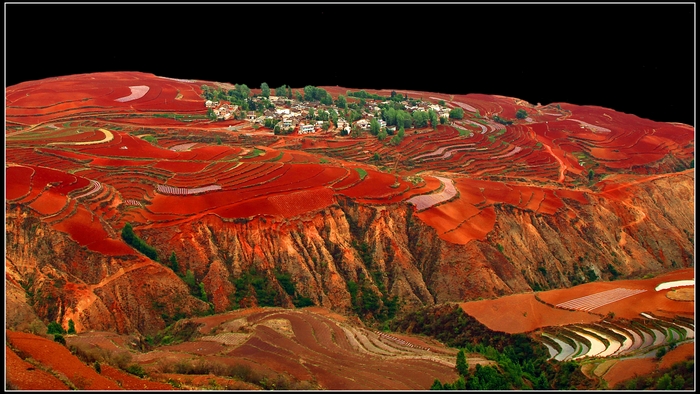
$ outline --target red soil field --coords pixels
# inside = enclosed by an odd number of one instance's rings
[[[68,234],[75,241],[79,244],[87,247],[91,250],[99,252],[108,255],[123,255],[132,254],[135,252],[121,240],[111,240],[103,226],[95,215],[82,206],[78,206],[76,213],[70,217],[52,225],[55,229]]]
[[[678,345],[675,349],[670,350],[664,355],[659,363],[659,369],[671,368],[673,364],[691,359],[694,359],[695,351],[695,342],[691,343],[685,343]]]
[[[631,358],[629,359],[621,359],[610,368],[602,377],[608,382],[608,387],[613,387],[618,383],[633,378],[637,376],[641,376],[652,373],[657,369],[657,361],[653,358]]]
[[[123,390],[174,390],[173,386],[169,384],[151,381],[139,378],[133,375],[114,368],[108,365],[101,365],[101,375],[102,375],[116,382]]]
[[[539,298],[551,305],[556,305],[577,298],[617,288],[634,289],[644,289],[644,292],[592,310],[591,312],[604,315],[612,311],[616,317],[628,319],[640,318],[640,312],[664,315],[669,313],[679,315],[694,316],[694,303],[670,300],[666,296],[666,291],[656,292],[655,288],[658,284],[671,281],[693,279],[694,275],[693,268],[688,268],[661,275],[651,279],[627,280],[620,280],[609,282],[593,282],[584,284],[567,289],[552,290],[538,293]]]
[[[170,160],[166,161],[159,161],[151,166],[157,168],[163,169],[175,173],[194,173],[199,172],[206,168],[211,163],[204,161],[200,162],[188,161],[181,161]]]
[[[70,353],[68,349],[60,344],[51,340],[31,334],[15,332],[6,329],[6,338],[13,347],[24,353],[29,355],[38,362],[52,369],[65,375],[74,384],[81,389],[86,390],[117,390],[121,388],[113,381],[97,373],[94,369],[87,366]]]
[[[571,311],[552,307],[536,300],[534,293],[507,296],[492,300],[473,301],[459,304],[464,311],[494,331],[500,331],[513,334],[529,332],[539,328],[580,323],[587,323],[599,321],[601,317],[580,311]]]
[[[5,369],[6,379],[6,385],[12,385],[14,390],[33,390],[37,391],[60,390],[69,390],[69,387],[60,380],[51,374],[40,369],[22,359],[12,350],[6,344],[6,355],[5,359],[6,365]]]
[[[5,183],[6,197],[7,200],[13,200],[25,196],[30,192],[31,184],[31,177],[34,172],[34,169],[30,167],[20,166],[11,166],[6,168],[6,174],[5,172],[6,179]]]

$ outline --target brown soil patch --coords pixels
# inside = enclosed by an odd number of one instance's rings
[[[694,342],[690,343],[685,343],[678,346],[674,349],[666,353],[659,364],[659,368],[662,369],[670,368],[673,364],[691,359],[694,359],[695,351],[695,343]]]
[[[682,288],[671,290],[666,293],[666,297],[672,300],[677,301],[694,301],[694,286],[692,287]]]
[[[64,375],[78,388],[84,390],[116,390],[120,389],[117,383],[99,374],[92,368],[85,365],[65,347],[58,343],[48,339],[33,334],[16,332],[7,330],[7,339],[14,348],[31,358],[44,365],[44,366]]]
[[[135,376],[112,367],[108,365],[101,365],[101,373],[102,375],[110,378],[118,383],[124,390],[174,390],[173,386],[169,384],[157,382],[141,379]]]
[[[633,358],[629,359],[625,359],[621,360],[610,368],[604,375],[603,377],[608,383],[608,387],[613,387],[618,383],[635,377],[649,374],[655,371],[657,364],[656,360],[653,358]]]
[[[10,388],[18,390],[35,390],[39,391],[52,390],[69,390],[69,387],[54,376],[21,359],[16,353],[6,346],[6,365],[5,369],[6,375],[6,388]]]
[[[493,300],[485,300],[460,303],[460,307],[466,312],[494,331],[499,331],[513,334],[531,331],[542,327],[563,325],[579,323],[587,323],[599,321],[601,317],[580,311],[570,311],[551,307],[536,300],[535,293],[508,296]]]

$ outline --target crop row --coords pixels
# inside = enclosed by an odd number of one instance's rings
[[[585,311],[590,311],[597,308],[646,291],[642,289],[632,289],[616,288],[614,289],[570,300],[556,305],[556,306],[561,308]]]
[[[541,341],[548,349],[552,358],[561,361],[580,359],[586,357],[615,357],[647,352],[667,342],[675,342],[694,338],[694,328],[691,324],[653,319],[642,324],[638,319],[631,322],[605,322],[586,324],[577,324],[556,328],[551,328],[542,333]]]
[[[221,186],[217,185],[210,185],[201,187],[191,188],[185,188],[175,187],[164,185],[159,184],[157,187],[157,191],[163,194],[182,195],[190,195],[208,192],[208,191],[221,190]]]

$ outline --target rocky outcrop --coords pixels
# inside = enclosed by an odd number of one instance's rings
[[[342,199],[328,208],[288,220],[266,217],[226,220],[211,214],[184,224],[146,228],[135,227],[135,232],[164,257],[175,251],[182,276],[191,269],[197,284],[201,282],[216,313],[236,308],[236,281],[248,272],[263,276],[278,295],[277,305],[293,307],[293,296],[287,293],[277,276],[289,275],[298,293],[319,305],[345,314],[353,311],[348,283],[365,281],[375,293],[400,299],[400,313],[437,303],[494,297],[540,289],[566,287],[596,279],[607,280],[692,266],[694,230],[694,171],[681,174],[622,186],[615,192],[585,194],[589,204],[564,199],[565,205],[554,215],[542,214],[505,204],[496,205],[497,224],[486,240],[456,245],[440,239],[435,230],[414,216],[411,205],[373,206]],[[19,207],[10,208],[6,224],[7,245],[6,282],[15,290],[23,288],[33,312],[46,322],[74,320],[78,329],[115,329],[120,332],[151,333],[165,326],[175,315],[203,313],[208,308],[169,267],[138,255],[110,257],[91,252],[44,224]],[[33,317],[28,308],[8,309],[8,318]],[[22,304],[21,294],[9,293],[16,304]],[[255,296],[247,298],[255,305]]]

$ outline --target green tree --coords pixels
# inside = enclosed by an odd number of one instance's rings
[[[186,274],[183,280],[191,289],[193,289],[197,287],[196,282],[196,280],[192,271],[188,269],[187,268],[186,273]]]
[[[66,345],[66,342],[64,336],[60,334],[55,334],[54,337],[54,341],[59,343],[63,345]]]
[[[276,96],[282,97],[286,97],[288,93],[287,91],[287,87],[285,85],[279,86],[281,87],[276,88],[275,92]]]
[[[684,386],[685,382],[685,380],[683,376],[676,374],[678,375],[675,375],[673,380],[671,384],[671,389],[674,390],[682,390]]]
[[[457,119],[463,119],[464,115],[464,111],[462,108],[458,107],[457,107],[450,110],[449,115],[450,118]]]
[[[331,105],[333,104],[333,100],[331,95],[326,93],[322,98],[321,96],[320,102],[321,104],[330,106]]]
[[[123,228],[121,234],[122,237],[126,243],[131,245],[133,243],[135,236],[133,229],[130,223],[127,222]]]
[[[207,294],[205,290],[204,285],[201,281],[199,284],[199,287],[200,299],[205,302],[208,302],[208,299]]]
[[[469,372],[468,366],[465,353],[464,350],[460,349],[457,355],[456,362],[456,368],[459,374],[464,377],[468,376]]]
[[[309,119],[314,119],[315,117],[315,115],[314,108],[310,108],[308,112],[307,117]]]
[[[303,97],[301,93],[302,92],[297,91],[295,96],[297,101],[301,102],[303,101]]]
[[[65,334],[66,332],[60,324],[54,321],[53,321],[48,324],[47,329],[47,334]]]
[[[219,135],[218,137],[217,135],[216,140],[217,145],[222,145],[222,141]]]
[[[175,273],[179,273],[179,266],[175,252],[173,251],[171,254],[169,261],[170,261],[170,267]]]
[[[308,85],[304,87],[304,100],[307,101],[314,101],[316,97],[316,87],[315,87],[311,85]]]
[[[667,373],[666,373],[657,381],[656,386],[656,390],[667,390],[671,389],[672,381],[671,376]]]
[[[430,388],[430,390],[443,390],[444,388],[443,384],[441,383],[439,379],[436,378]],[[396,92],[391,92],[394,93]]]
[[[69,319],[68,324],[68,328],[67,333],[70,334],[76,334],[76,331],[74,321],[71,319]]]
[[[337,100],[336,101],[336,106],[339,108],[343,108],[343,109],[347,108],[347,103],[346,99],[343,95],[339,95]]]
[[[385,129],[383,129],[378,132],[377,137],[379,141],[382,141],[388,137],[388,135]]]
[[[270,89],[268,84],[264,82],[262,83],[261,84],[261,95],[266,98],[270,96]]]
[[[436,129],[438,124],[438,117],[436,112],[432,109],[431,108],[428,112],[429,117],[430,119],[430,123],[433,129]]]
[[[521,120],[527,118],[528,115],[526,111],[522,109],[518,109],[516,112],[516,118]]]
[[[441,116],[440,119],[440,124],[442,125],[447,124],[447,118],[443,116]]]
[[[376,118],[372,118],[372,119],[370,122],[370,131],[372,135],[378,135],[380,129],[380,125]]]
[[[250,90],[245,84],[237,84],[236,83],[235,88],[236,93],[240,99],[247,99],[249,96],[251,91]]]
[[[101,373],[101,364],[97,361],[95,361],[93,365],[95,370],[97,373]]]
[[[405,134],[405,130],[403,126],[401,126],[398,131],[397,136],[401,141],[404,138]]]
[[[396,111],[392,106],[385,111],[384,110],[382,115],[388,126],[398,125],[397,124],[397,117],[396,119],[397,113]]]

